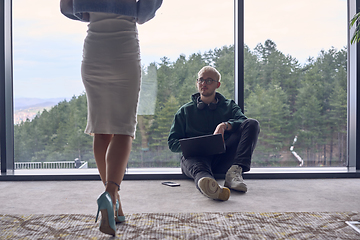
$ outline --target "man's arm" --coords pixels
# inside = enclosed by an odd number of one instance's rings
[[[229,124],[231,128],[227,130],[230,131],[235,131],[238,129],[242,122],[244,122],[247,118],[243,113],[240,107],[232,100],[230,105],[232,110],[232,117],[227,121]]]
[[[169,149],[173,152],[181,152],[181,148],[180,146],[179,139],[185,138],[186,137],[185,132],[185,119],[183,115],[180,110],[175,114],[174,118],[169,134],[168,139],[168,143]]]

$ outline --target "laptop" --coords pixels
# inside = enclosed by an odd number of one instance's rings
[[[206,156],[224,153],[226,150],[225,144],[222,138],[222,134],[214,134],[216,135],[210,134],[212,135],[206,135],[195,137],[181,139],[179,140],[181,147],[182,152],[184,157],[186,158],[191,157],[202,156]]]

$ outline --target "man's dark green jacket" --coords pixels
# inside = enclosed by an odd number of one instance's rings
[[[216,97],[218,101],[216,109],[212,110],[207,107],[200,109],[197,108],[197,100],[200,95],[201,94],[197,93],[191,96],[192,101],[182,106],[175,115],[168,138],[168,143],[169,149],[173,152],[181,152],[179,139],[204,135],[213,134],[218,124],[224,122],[228,122],[232,125],[232,129],[230,132],[226,130],[224,138],[227,139],[231,133],[237,130],[242,122],[248,118],[242,113],[241,108],[232,100],[227,99],[219,93],[216,93]]]

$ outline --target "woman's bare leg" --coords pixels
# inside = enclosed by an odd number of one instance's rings
[[[93,150],[95,159],[97,166],[101,179],[105,186],[105,184],[106,180],[107,182],[106,175],[106,157],[108,149],[108,147],[113,136],[112,134],[96,134],[94,135],[93,144]]]
[[[112,182],[114,182],[120,185],[123,179],[126,169],[131,149],[132,143],[133,138],[128,135],[123,135],[115,134],[112,138],[108,147],[106,158],[106,182],[108,182],[106,186],[106,190],[110,195],[115,205],[117,198],[121,205],[118,193],[118,186]],[[124,215],[120,206],[119,211],[119,215]]]

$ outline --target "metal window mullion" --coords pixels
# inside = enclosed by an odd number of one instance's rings
[[[1,165],[1,173],[5,173],[10,170],[14,170],[14,136],[13,113],[13,93],[12,70],[12,21],[12,0],[3,0],[0,4],[0,19],[1,23],[0,30],[0,79],[0,143]]]
[[[240,106],[243,111],[245,111],[244,108],[244,0],[234,0],[234,19],[235,23],[234,36],[234,60],[235,64],[234,75],[234,99],[236,103]]]
[[[350,40],[354,33],[355,27],[351,28],[351,30],[348,26],[348,85],[347,89],[348,93],[347,113],[348,129],[347,128],[348,138],[347,142],[348,146],[348,168],[353,169],[360,170],[360,128],[359,130],[360,122],[360,98],[359,94],[360,90],[360,85],[357,83],[360,79],[360,71],[359,73],[360,65],[360,44],[351,44]],[[356,13],[360,11],[360,0],[348,0],[348,25],[350,20]]]

